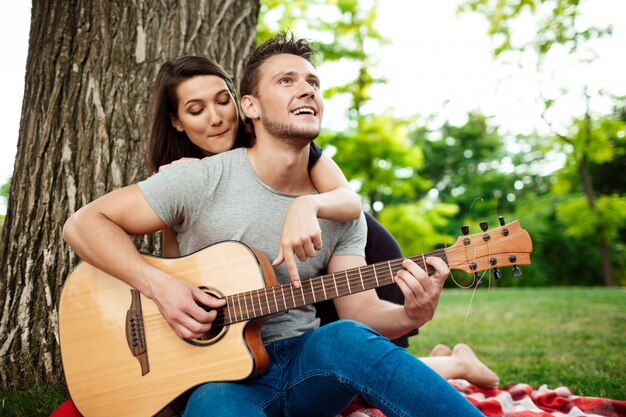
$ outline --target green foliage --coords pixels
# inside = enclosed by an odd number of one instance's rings
[[[626,232],[624,202],[626,176],[614,174],[626,170],[626,107],[618,97],[614,114],[601,116],[591,115],[573,121],[569,130],[561,135],[504,136],[488,117],[478,112],[469,112],[467,121],[458,125],[447,122],[437,129],[418,124],[419,116],[399,120],[389,112],[370,114],[365,111],[372,85],[386,81],[373,77],[370,72],[376,65],[376,50],[387,42],[375,27],[377,2],[367,7],[354,0],[324,0],[286,2],[277,0],[262,1],[262,16],[259,20],[259,41],[282,29],[290,28],[300,36],[319,40],[313,44],[320,51],[321,65],[331,62],[355,76],[345,84],[325,89],[326,99],[348,94],[351,103],[346,114],[347,127],[341,131],[324,130],[317,141],[331,154],[363,198],[365,205],[395,236],[406,254],[420,253],[456,241],[461,224],[468,224],[475,233],[481,220],[488,220],[494,228],[497,216],[503,215],[507,221],[519,219],[534,240],[533,265],[524,269],[523,278],[503,280],[497,285],[599,285],[603,283],[599,252],[595,244],[599,230],[609,236],[610,254],[618,281],[626,283]],[[543,56],[556,44],[567,46],[573,54],[585,40],[610,34],[610,30],[574,27],[579,8],[578,1],[513,0],[507,1],[467,0],[460,10],[481,12],[490,20],[492,36],[500,43],[496,54],[533,47]],[[538,24],[537,36],[525,44],[514,42],[511,28],[528,13]],[[585,205],[581,176],[586,171],[597,199],[594,211]],[[544,102],[546,110],[556,102],[552,97]]]
[[[602,195],[596,200],[597,208],[595,211],[590,210],[588,202],[585,197],[574,198],[562,204],[557,210],[557,215],[562,222],[569,225],[565,231],[566,236],[581,239],[594,239],[596,230],[603,229],[606,237],[609,241],[613,241],[618,238],[618,234],[620,230],[626,227],[626,197],[622,197],[617,195]]]
[[[569,53],[575,53],[585,42],[612,34],[612,26],[580,28],[580,0],[467,0],[458,7],[460,12],[477,12],[485,16],[489,23],[488,33],[498,44],[494,49],[495,57],[507,51],[521,51],[532,48],[541,56],[545,55],[556,45],[561,45],[569,49]],[[529,41],[515,39],[512,28],[528,17],[533,18],[536,31],[535,37]]]
[[[9,178],[6,183],[2,184],[2,186],[0,186],[0,197],[7,199],[8,199],[10,186],[11,184],[11,178]]]
[[[335,148],[336,152],[333,158],[342,168],[346,176],[359,184],[358,191],[376,212],[375,202],[385,205],[415,201],[429,186],[428,182],[416,173],[423,164],[423,155],[420,149],[411,145],[408,136],[410,121],[399,120],[387,115],[365,115],[360,117],[358,127],[352,127],[340,132],[325,131],[318,140],[320,145]]]
[[[445,242],[455,241],[456,236],[448,236],[441,234],[440,230],[446,227],[450,218],[458,213],[458,206],[449,204],[433,204],[425,200],[412,204],[394,204],[384,209],[378,218],[389,230],[399,243],[405,256],[409,256],[428,251],[433,248],[440,246]]]
[[[5,198],[5,204],[8,200],[9,191],[11,182],[11,178],[8,179],[6,183],[2,184],[2,186],[0,186],[0,198]],[[5,216],[4,214],[0,214],[0,236],[2,236],[3,227],[4,223]]]

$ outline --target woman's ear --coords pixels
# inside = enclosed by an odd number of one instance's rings
[[[170,113],[170,116],[171,122],[173,126],[177,131],[182,132],[185,130],[177,117]]]
[[[257,102],[254,96],[246,95],[241,98],[241,104],[242,110],[245,115],[248,119],[258,119],[260,116],[257,107]]]

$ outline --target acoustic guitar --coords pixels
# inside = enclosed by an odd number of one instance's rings
[[[166,258],[144,255],[145,260],[159,269],[199,287],[213,296],[226,299],[226,306],[219,309],[217,318],[210,333],[198,339],[183,340],[173,332],[153,302],[125,283],[84,262],[79,263],[65,282],[59,304],[59,335],[64,372],[70,394],[78,410],[86,417],[137,417],[167,414],[172,402],[191,388],[206,382],[241,380],[263,372],[268,367],[268,357],[260,337],[261,322],[263,317],[297,307],[391,284],[404,258],[361,267],[303,280],[300,289],[288,284],[278,285],[270,262],[262,253],[240,242],[225,241],[180,258]],[[491,269],[498,276],[498,268],[513,265],[514,275],[519,272],[517,265],[529,265],[532,243],[529,235],[516,221],[508,224],[502,226],[475,234],[464,233],[453,246],[410,257],[424,268],[433,271],[425,262],[427,256],[441,257],[451,269],[475,273]]]

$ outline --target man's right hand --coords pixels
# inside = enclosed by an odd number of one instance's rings
[[[225,307],[226,301],[222,299],[217,299],[206,293],[201,289],[167,274],[163,273],[163,275],[152,282],[150,298],[155,302],[162,315],[177,335],[184,339],[200,338],[204,334],[208,332],[216,318],[217,314],[216,308]],[[201,306],[206,306],[212,310],[207,311]]]

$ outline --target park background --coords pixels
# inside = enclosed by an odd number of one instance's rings
[[[261,0],[256,40],[262,40],[283,27],[318,42],[321,75],[326,98],[325,128],[318,141],[342,168],[368,209],[392,232],[407,255],[453,244],[465,223],[478,233],[478,222],[486,220],[495,228],[498,215],[509,221],[517,219],[533,238],[532,266],[522,268],[523,276],[514,279],[506,268],[497,283],[490,271],[484,275],[482,287],[458,292],[452,279],[441,303],[453,316],[442,312],[411,348],[422,355],[431,342],[471,341],[491,362],[498,361],[505,383],[514,379],[531,383],[573,384],[582,379],[585,393],[624,399],[626,365],[623,352],[626,317],[623,286],[626,282],[626,174],[626,42],[625,3],[618,1],[431,1],[293,1]],[[54,347],[53,313],[43,317],[48,336],[31,341],[34,320],[13,319],[22,336],[28,327],[27,338],[9,338],[12,319],[21,307],[35,315],[44,310],[18,289],[33,272],[15,259],[25,253],[44,266],[54,262],[38,260],[33,248],[18,250],[15,236],[28,234],[39,216],[31,216],[28,221],[16,221],[10,233],[3,233],[2,254],[2,386],[21,390],[32,383],[55,386],[60,380],[58,349]],[[19,217],[19,193],[32,197],[24,183],[11,183],[16,143],[29,141],[24,127],[18,134],[19,119],[28,120],[29,104],[21,105],[26,51],[18,36],[3,49],[4,61],[19,69],[17,81],[3,74],[4,91],[18,90],[20,101],[3,100],[2,119],[8,135],[2,142],[1,171],[7,218]],[[484,341],[485,335],[498,333],[497,324],[487,320],[495,316],[511,320],[506,327],[508,336],[519,338],[518,350],[505,351]],[[594,372],[573,375],[577,354],[565,365],[552,362],[566,348],[594,363]],[[547,361],[528,374],[528,351],[545,354]],[[567,345],[551,346],[546,340],[559,334],[567,322]],[[53,310],[60,286],[51,285],[51,294],[41,296]],[[111,181],[93,186],[92,198],[117,185]],[[472,285],[473,276],[452,272],[461,285]],[[49,228],[58,230],[67,214],[62,212]],[[126,180],[148,174],[135,166]],[[3,27],[29,26],[23,17]],[[67,267],[47,281],[62,282]],[[158,242],[145,240],[137,244],[158,249]],[[75,264],[75,256],[63,255],[60,262]],[[508,292],[498,287],[533,287]],[[434,330],[437,323],[445,323],[446,332]],[[36,370],[43,356],[48,363]],[[535,325],[517,327],[520,321]]]

